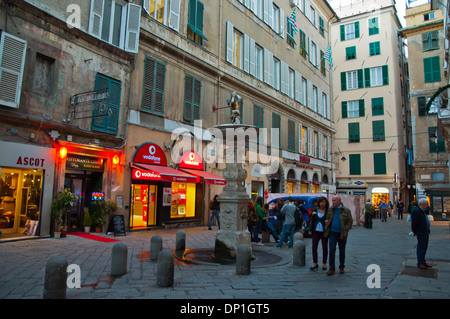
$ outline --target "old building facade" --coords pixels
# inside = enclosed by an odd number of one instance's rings
[[[333,53],[334,65],[333,72],[334,84],[333,88],[336,137],[335,141],[337,193],[360,195],[364,195],[376,204],[381,200],[394,203],[400,199],[407,202],[409,198],[408,184],[411,188],[411,182],[408,178],[411,166],[408,157],[412,150],[408,137],[409,121],[409,108],[407,98],[408,87],[407,66],[405,55],[404,43],[398,32],[401,27],[393,1],[337,1],[329,1],[341,19],[332,25]]]

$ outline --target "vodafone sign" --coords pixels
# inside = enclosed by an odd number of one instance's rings
[[[149,180],[160,181],[162,180],[160,174],[156,172],[149,171],[136,169],[133,169],[132,174],[132,175],[134,179],[145,180]]]
[[[136,163],[167,166],[167,160],[164,151],[157,145],[153,143],[145,143],[139,147],[135,154],[133,162]]]
[[[201,158],[198,153],[197,153],[193,151],[188,151],[183,154],[180,159],[178,167],[180,168],[184,168],[193,169],[203,170],[203,163]]]

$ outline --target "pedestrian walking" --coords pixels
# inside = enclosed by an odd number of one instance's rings
[[[219,216],[220,210],[220,204],[217,199],[219,196],[220,195],[215,195],[213,199],[210,202],[211,215],[209,223],[209,230],[212,230],[211,225],[214,217],[215,217],[217,221],[218,228],[220,231],[220,220]]]
[[[400,199],[397,204],[398,219],[403,219],[403,210],[405,205],[404,204],[401,200],[402,199]]]
[[[418,268],[425,270],[433,266],[426,263],[425,257],[428,246],[429,237],[430,231],[430,222],[427,213],[428,205],[428,201],[425,197],[418,200],[418,206],[413,211],[411,215],[411,227],[413,235],[417,237],[417,247],[416,251],[417,255],[417,264]]]
[[[279,239],[279,236],[277,232],[277,225],[276,216],[271,212],[269,212],[269,205],[266,203],[263,208],[265,216],[264,219],[265,221],[263,225],[267,228],[274,239],[277,243]]]
[[[321,241],[322,247],[322,263],[323,261],[322,269],[325,270],[327,269],[328,245],[328,238],[324,236],[325,226],[325,220],[327,211],[329,207],[329,203],[327,197],[322,197],[317,200],[317,206],[312,212],[311,217],[312,243],[312,248],[313,264],[310,270],[314,270],[318,268],[318,247],[319,241]]]
[[[277,232],[279,234],[281,234],[282,229],[284,220],[284,216],[281,214],[281,210],[285,203],[283,199],[279,198],[276,202],[276,204],[274,208],[272,209],[272,213],[276,216],[277,226],[278,227]]]
[[[281,237],[278,243],[278,247],[281,248],[284,242],[287,241],[287,236],[290,236],[288,247],[291,248],[293,247],[293,238],[295,230],[296,223],[295,222],[295,215],[297,208],[293,203],[293,198],[288,196],[286,203],[281,210],[281,213],[284,217],[284,221],[282,230]]]
[[[264,220],[263,201],[263,199],[260,195],[256,200],[255,204],[257,216],[258,218],[256,226],[254,228],[254,239],[257,245],[262,245],[264,244],[260,243],[259,234],[262,229],[263,224]]]
[[[387,222],[387,215],[388,205],[385,201],[381,201],[379,205],[381,217],[381,221],[383,222]]]
[[[375,210],[372,204],[370,199],[367,199],[367,201],[365,205],[365,222],[364,224],[365,228],[370,229],[372,229],[373,221],[374,220],[372,220],[375,213]]]
[[[329,269],[326,275],[334,275],[335,271],[335,262],[336,244],[339,246],[339,265],[340,273],[343,274],[345,266],[345,248],[349,231],[352,227],[353,221],[351,211],[343,205],[339,196],[332,196],[332,206],[327,211],[325,223],[325,230],[324,235],[329,239]]]

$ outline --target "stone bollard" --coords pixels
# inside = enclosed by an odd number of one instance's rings
[[[248,245],[244,244],[243,244],[238,247],[236,255],[236,274],[241,275],[249,275],[251,272],[251,258],[252,253],[251,249]]]
[[[296,266],[305,266],[306,262],[306,246],[305,244],[302,240],[298,240],[294,242],[293,247],[293,264]]]
[[[157,269],[157,282],[158,286],[163,287],[169,287],[173,285],[174,281],[174,256],[171,250],[164,249],[158,254]]]
[[[68,263],[65,257],[54,257],[49,260],[46,266],[43,299],[66,299],[67,275],[67,271]]]
[[[184,253],[186,246],[186,234],[184,230],[178,230],[176,234],[176,253],[178,257],[182,257],[182,256]]]
[[[112,249],[111,262],[111,275],[114,276],[119,276],[123,275],[127,273],[127,265],[128,251],[127,247],[124,243],[120,242],[116,244],[115,244]]]
[[[295,232],[294,235],[294,239],[293,237],[294,242],[298,240],[303,240],[304,238],[303,233],[299,232]]]
[[[157,261],[158,259],[158,255],[162,249],[162,238],[160,235],[156,235],[151,238],[150,253],[150,260],[153,261]]]

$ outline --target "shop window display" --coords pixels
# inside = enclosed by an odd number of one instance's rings
[[[172,197],[170,214],[171,218],[191,217],[195,217],[195,209],[196,189],[196,185],[192,183],[178,183],[174,182],[172,185]]]

